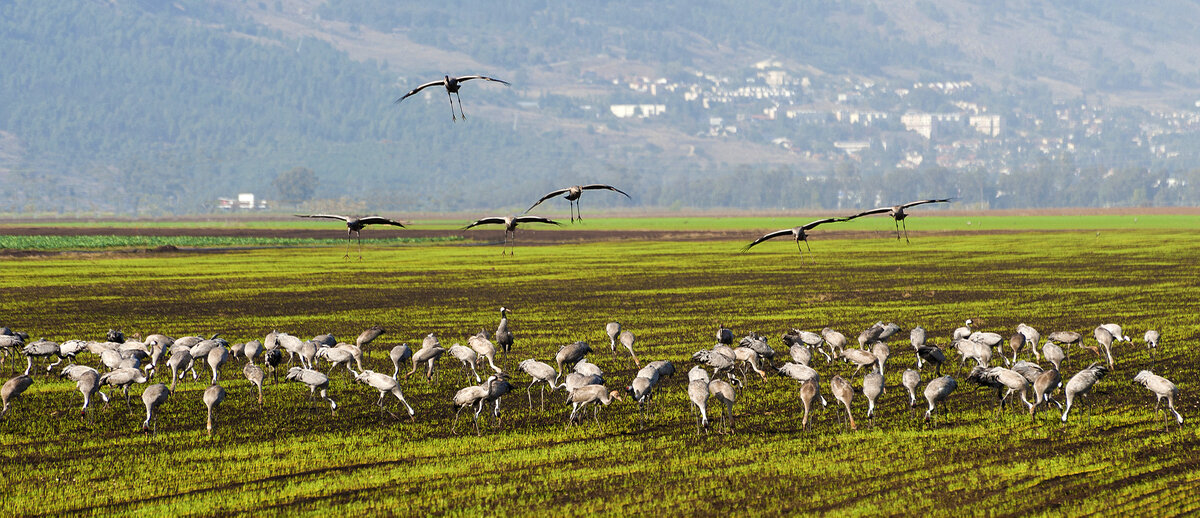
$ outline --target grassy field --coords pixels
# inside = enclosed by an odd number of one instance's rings
[[[603,324],[615,319],[637,334],[642,361],[670,359],[679,373],[662,383],[644,421],[629,400],[602,409],[599,422],[566,429],[562,391],[550,395],[544,412],[521,401],[528,377],[514,373],[516,392],[503,400],[503,422],[487,421],[483,437],[451,435],[451,395],[465,383],[453,359],[444,357],[435,383],[414,377],[400,381],[417,421],[379,416],[376,390],[352,383],[344,370],[332,374],[331,395],[340,402],[338,417],[307,402],[307,386],[268,385],[261,411],[236,362],[225,365],[222,384],[229,392],[212,438],[204,434],[203,382],[186,381],[162,408],[156,436],[139,434],[141,387],[135,387],[132,416],[118,399],[89,423],[79,417],[80,398],[72,383],[41,377],[0,424],[0,515],[57,513],[218,514],[436,513],[775,514],[806,512],[916,514],[939,510],[976,514],[1194,514],[1200,509],[1196,390],[1200,297],[1195,290],[1200,240],[1171,223],[1156,231],[1085,233],[926,236],[906,246],[891,240],[821,240],[802,263],[790,242],[768,243],[747,254],[731,253],[729,243],[610,242],[518,248],[516,257],[499,257],[498,247],[426,246],[370,249],[364,262],[346,262],[325,250],[269,249],[202,254],[0,257],[0,324],[51,340],[102,339],[106,329],[185,336],[219,332],[232,342],[260,339],[273,328],[305,338],[330,331],[346,342],[375,323],[389,331],[368,348],[368,368],[391,373],[386,350],[434,331],[446,346],[495,327],[504,304],[517,340],[509,365],[529,356],[549,361],[559,346],[579,339],[591,343],[611,389],[626,386],[636,371],[628,359],[605,352]],[[961,384],[935,425],[923,425],[908,407],[899,372],[915,363],[906,330],[920,324],[940,346],[967,317],[980,329],[1008,335],[1022,321],[1044,332],[1071,329],[1088,336],[1098,323],[1119,322],[1135,342],[1116,346],[1117,369],[1094,388],[1089,419],[1085,410],[1061,425],[1054,409],[1037,422],[1015,412],[996,413],[993,392],[970,386],[956,366],[947,369]],[[895,321],[905,328],[888,364],[888,388],[871,423],[861,393],[855,398],[856,433],[839,423],[837,407],[818,411],[813,428],[801,431],[797,384],[786,378],[751,379],[736,405],[735,434],[697,434],[684,395],[691,352],[711,346],[718,321],[742,335],[758,330],[785,356],[778,336],[784,329],[833,327],[852,337],[876,320]],[[1153,413],[1154,396],[1130,379],[1152,363],[1139,337],[1149,327],[1163,332],[1162,348],[1153,370],[1177,382],[1185,424],[1163,432]],[[817,361],[825,395],[834,373],[861,382],[846,364]],[[1094,358],[1090,351],[1072,350],[1067,376]]]

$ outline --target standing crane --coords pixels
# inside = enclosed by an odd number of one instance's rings
[[[733,406],[736,400],[736,393],[733,386],[728,382],[718,379],[709,382],[708,387],[711,396],[724,406],[723,419],[726,425],[725,433],[732,433],[734,416],[733,411]]]
[[[910,407],[915,407],[916,403],[916,394],[915,392],[921,381],[920,372],[912,369],[906,369],[902,375],[902,384],[906,389],[910,395]]]
[[[868,400],[868,408],[867,417],[870,419],[873,427],[873,411],[876,405],[876,400],[884,390],[884,378],[882,374],[875,372],[865,374],[863,382],[863,394]]]
[[[394,347],[389,351],[389,357],[394,366],[393,378],[397,378],[398,373],[400,368],[400,364],[411,358],[413,353],[410,347],[406,344],[402,344]]]
[[[258,394],[258,401],[261,410],[263,403],[263,398],[262,387],[265,376],[261,368],[249,361],[243,368],[243,373],[246,379],[257,388]]]
[[[502,364],[507,365],[507,354],[511,349],[514,343],[514,336],[509,328],[508,323],[507,312],[511,310],[501,306],[500,311],[502,316],[495,333],[496,342],[500,347],[502,355]]]
[[[576,389],[570,393],[568,400],[572,405],[572,410],[568,419],[567,426],[576,421],[576,416],[590,404],[598,404],[606,406],[615,400],[619,402],[622,398],[617,390],[609,391],[606,386],[599,384],[591,384]],[[595,421],[599,426],[598,415],[598,411],[599,407],[594,407],[593,416]]]
[[[319,389],[321,398],[329,402],[331,409],[331,415],[336,416],[337,403],[328,396],[329,378],[324,374],[318,371],[297,366],[293,366],[288,372],[285,378],[286,381],[294,381],[303,383],[310,387],[310,401],[314,400]]]
[[[924,421],[929,421],[937,403],[943,402],[954,392],[957,387],[957,382],[952,376],[944,376],[936,378],[929,383],[924,391],[924,395],[928,403],[929,407],[925,414]]]

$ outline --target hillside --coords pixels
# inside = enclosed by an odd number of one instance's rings
[[[637,194],[632,204],[658,207],[813,208],[877,203],[933,187],[977,206],[1014,207],[1063,203],[1088,205],[1195,204],[1194,162],[1200,116],[1192,105],[1200,79],[1200,38],[1181,21],[1199,13],[1196,5],[1173,0],[1148,10],[1111,3],[802,1],[782,7],[763,1],[642,4],[624,1],[562,6],[537,1],[416,3],[373,0],[180,1],[169,4],[117,0],[64,6],[18,0],[0,6],[0,69],[0,125],[0,178],[15,196],[7,212],[185,213],[211,210],[217,198],[244,191],[277,198],[271,182],[281,172],[301,165],[317,172],[323,206],[364,206],[374,210],[516,210],[549,189],[580,182],[617,182]],[[444,97],[431,90],[396,107],[391,101],[414,85],[445,74],[485,73],[513,81],[514,87],[472,84],[462,91],[468,122],[448,122]],[[923,110],[956,121],[924,136],[900,117]],[[966,119],[979,113],[1000,115],[992,138],[981,139]],[[599,207],[626,202],[597,199]]]

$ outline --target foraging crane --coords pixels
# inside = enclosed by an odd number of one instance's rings
[[[613,400],[620,401],[622,398],[617,390],[609,391],[606,386],[598,384],[592,384],[586,386],[580,387],[571,392],[568,398],[568,402],[572,403],[572,409],[567,422],[568,428],[572,422],[576,422],[576,417],[580,412],[585,410],[588,405],[598,403],[605,406],[609,405]],[[597,424],[599,424],[598,417],[599,406],[594,406],[593,417]]]
[[[156,383],[146,388],[141,397],[147,412],[146,417],[142,424],[143,431],[156,434],[157,419],[155,413],[157,409],[161,404],[165,403],[171,394],[171,390],[161,383]],[[153,428],[151,428],[150,421],[154,421]]]
[[[500,408],[501,398],[511,392],[514,388],[508,381],[508,375],[505,373],[497,373],[496,378],[492,383],[488,385],[488,392],[484,399],[480,402],[481,406],[489,403],[493,404],[493,416],[499,420],[500,416]]]
[[[616,342],[621,331],[621,323],[614,321],[606,324],[605,329],[606,334],[610,339],[610,350],[615,357]]]
[[[581,212],[579,209],[579,200],[583,191],[588,190],[610,190],[625,196],[629,199],[632,199],[628,194],[610,185],[602,184],[591,184],[587,185],[578,185],[553,191],[545,195],[523,212],[527,213],[532,209],[546,200],[557,196],[564,195],[569,202],[570,207],[573,207],[571,215],[571,222],[573,223],[577,220],[582,222]]]
[[[4,405],[0,413],[0,418],[4,417],[10,409],[12,403],[22,395],[33,383],[33,379],[27,374],[22,374],[6,381],[0,388],[0,401]]]
[[[704,378],[689,381],[687,390],[690,406],[694,406],[699,412],[697,419],[697,435],[699,435],[702,427],[706,430],[708,426],[707,409],[707,401],[710,396],[709,385],[709,380],[706,372]]]
[[[486,358],[490,367],[498,374],[503,370],[494,363],[496,348],[494,344],[487,338],[486,332],[481,329],[481,331],[468,339],[468,346],[473,349],[477,356]]]
[[[321,398],[329,402],[332,415],[336,416],[337,404],[332,398],[328,396],[329,378],[324,374],[318,371],[297,366],[290,368],[285,378],[286,381],[294,381],[303,383],[310,387],[310,401],[314,400],[319,389]]]
[[[498,377],[492,374],[482,385],[471,385],[458,390],[452,399],[453,404],[458,407],[451,429],[453,434],[457,436],[456,424],[462,410],[470,406],[475,407],[474,418],[476,434],[481,435],[478,425],[478,418],[483,406],[482,401],[488,394],[490,386]]]
[[[1065,352],[1062,347],[1054,343],[1048,338],[1042,348],[1042,354],[1045,359],[1054,365],[1054,368],[1061,371],[1062,365],[1067,359]]]
[[[1046,336],[1048,339],[1058,344],[1068,346],[1072,344],[1078,345],[1082,348],[1084,347],[1082,343],[1082,335],[1079,333],[1071,331],[1055,331]],[[1099,356],[1099,350],[1094,347],[1090,348]]]
[[[957,382],[952,376],[944,376],[936,378],[929,383],[924,391],[924,395],[928,403],[929,407],[925,414],[924,421],[929,421],[937,403],[944,402],[954,391],[957,387]]]
[[[59,344],[55,342],[42,339],[25,345],[22,350],[27,359],[27,367],[23,375],[29,375],[33,364],[33,358],[47,358],[51,356],[59,356],[59,360],[47,366],[46,370],[47,374],[51,369],[62,361],[62,357],[59,355],[60,351]]]
[[[174,390],[176,382],[189,370],[192,372],[193,380],[199,378],[194,369],[193,358],[189,350],[185,348],[181,348],[172,353],[167,362],[172,372],[172,381],[170,389]]]
[[[513,248],[515,245],[515,233],[520,223],[539,223],[552,224],[561,227],[561,223],[548,218],[537,216],[509,216],[497,216],[481,218],[461,229],[466,230],[479,225],[490,224],[497,224],[504,225],[505,229],[505,237],[504,246],[508,247],[511,239]],[[502,255],[505,255],[505,248],[502,248]]]
[[[714,348],[713,350],[703,350],[695,352],[691,358],[694,362],[704,364],[714,369],[713,376],[717,376],[724,372],[729,372],[734,366],[734,362],[736,358],[734,355],[726,355]]]
[[[583,374],[576,372],[570,372],[564,379],[563,386],[568,395],[572,393],[579,388],[590,385],[599,385],[605,382],[601,376],[593,374]]]
[[[411,358],[413,353],[410,347],[406,344],[402,344],[394,347],[389,351],[389,356],[394,366],[393,378],[397,378],[398,373],[400,368],[400,364]]]
[[[453,357],[462,363],[465,381],[469,382],[469,376],[467,371],[469,368],[470,374],[474,375],[477,384],[482,381],[476,370],[476,361],[478,356],[475,350],[458,344],[454,344],[446,351]]]
[[[795,348],[799,346],[803,346],[809,349],[814,349],[822,353],[827,359],[827,363],[831,361],[832,357],[821,348],[824,339],[820,334],[797,329],[793,329],[789,332],[784,334],[782,338],[785,344],[789,345],[793,360],[796,356]],[[801,362],[807,364],[807,362]]]
[[[633,347],[636,342],[636,337],[631,331],[625,330],[619,334],[619,340],[622,345],[629,353],[636,366],[640,368],[640,363],[634,351]]]
[[[146,376],[139,369],[133,368],[120,368],[104,374],[99,379],[100,385],[108,385],[114,387],[118,387],[122,389],[127,401],[127,406],[131,412],[130,399],[128,392],[129,387],[135,383],[145,383],[148,381]]]
[[[844,218],[847,221],[864,216],[887,213],[894,221],[896,225],[896,237],[899,241],[900,233],[900,227],[904,225],[904,234],[906,243],[909,243],[905,221],[908,215],[905,210],[912,207],[924,204],[935,203],[948,203],[951,199],[930,199],[926,200],[915,201],[904,204],[888,207],[882,207],[866,211]]]
[[[594,375],[599,377],[603,377],[603,370],[598,365],[588,362],[585,357],[573,366],[573,371],[586,375]]]
[[[428,82],[417,87],[395,100],[393,104],[397,104],[409,97],[429,87],[441,86],[445,88],[448,97],[450,101],[452,116],[452,121],[456,121],[454,114],[454,99],[451,94],[458,98],[459,106],[459,113],[465,122],[466,116],[462,111],[461,100],[459,93],[462,83],[471,80],[479,79],[484,81],[497,82],[511,87],[511,84],[505,81],[485,76],[479,75],[461,76],[457,77],[446,75],[441,79]]]
[[[360,371],[364,370],[362,363],[363,354],[360,346],[354,344],[344,343],[338,343],[334,348],[348,352]]]
[[[808,366],[811,361],[811,351],[808,346],[802,343],[795,343],[789,346],[789,354],[793,362],[803,365]]]
[[[273,384],[278,384],[278,368],[282,363],[282,352],[277,349],[267,351],[264,355],[264,362],[271,371],[273,382]]]
[[[214,427],[214,411],[225,398],[226,392],[224,388],[216,384],[212,384],[203,392],[203,401],[207,409],[207,422],[206,427],[208,435],[211,435]]]
[[[1108,368],[1097,363],[1093,363],[1087,368],[1080,371],[1070,378],[1064,389],[1066,405],[1061,416],[1062,422],[1067,422],[1069,412],[1076,397],[1080,397],[1087,396],[1094,385],[1108,373]]]
[[[512,348],[514,341],[513,333],[509,330],[507,314],[509,310],[504,307],[500,307],[501,319],[495,333],[496,342],[500,347],[502,355],[502,364],[506,364],[507,358],[507,354]]]
[[[967,380],[983,386],[996,389],[1001,409],[1003,409],[1008,398],[1013,392],[1018,392],[1022,401],[1026,406],[1028,410],[1032,411],[1033,403],[1029,402],[1026,395],[1030,382],[1026,377],[1012,370],[1002,367],[990,367],[976,366],[968,375]],[[1000,391],[1006,388],[1007,390],[1002,397]]]
[[[887,361],[890,356],[890,348],[886,342],[880,341],[875,343],[875,345],[871,352],[877,358],[877,366],[879,374],[883,375],[885,371],[885,366]]]
[[[743,363],[742,373],[745,375],[746,366],[748,367],[765,381],[766,379],[766,373],[759,366],[758,355],[755,351],[747,347],[739,347],[734,349],[735,361]]]
[[[1167,399],[1169,409],[1175,416],[1178,424],[1183,424],[1183,417],[1174,409],[1173,401],[1178,392],[1175,384],[1163,377],[1155,374],[1148,370],[1142,370],[1134,377],[1133,381],[1141,384],[1156,395],[1156,401],[1155,412],[1157,416],[1161,402],[1164,397]],[[1167,418],[1166,411],[1164,408],[1164,429],[1167,425]]]
[[[803,364],[789,362],[782,365],[777,372],[782,376],[787,376],[798,382],[802,385],[806,382],[812,380],[818,384],[818,391],[815,397],[819,397],[823,406],[827,406],[827,401],[819,391],[820,375],[815,369]]]
[[[769,232],[741,249],[743,253],[748,251],[756,245],[765,241],[778,237],[785,236],[792,236],[797,246],[798,253],[803,257],[803,251],[799,245],[802,240],[808,248],[811,253],[811,247],[808,242],[808,231],[820,225],[828,223],[847,221],[846,218],[835,218],[826,218],[813,221],[801,226]]]
[[[1024,335],[1020,333],[1014,333],[1010,338],[1008,342],[1010,350],[1012,351],[1012,358],[1010,362],[1006,357],[1005,359],[1007,364],[1011,365],[1017,363],[1017,356],[1024,347],[1026,343],[1026,339]]]
[[[804,412],[802,422],[802,429],[807,430],[807,426],[813,402],[819,395],[819,382],[814,379],[809,379],[803,383],[800,389],[801,402],[804,408]]]
[[[578,341],[561,347],[556,354],[555,359],[560,376],[565,367],[572,367],[583,359],[592,349],[586,342]]]
[[[854,373],[856,373],[863,367],[877,365],[878,359],[874,353],[860,349],[848,348],[850,349],[843,349],[840,354],[842,357],[857,365]]]
[[[418,364],[424,363],[427,365],[426,372],[426,381],[434,379],[437,361],[447,350],[440,346],[435,337],[432,343],[427,340],[434,335],[430,334],[427,338],[421,349],[412,354],[411,358],[412,364],[412,370],[406,374],[406,378],[416,372]]]
[[[540,386],[541,402],[541,409],[544,410],[544,398],[546,387],[549,386],[551,392],[563,386],[557,384],[559,374],[552,366],[534,359],[528,359],[521,361],[518,365],[518,369],[531,376],[532,380],[528,387],[527,392],[529,407],[530,411],[532,408],[532,400],[531,393],[533,384],[544,383]]]
[[[733,432],[733,423],[734,417],[733,410],[733,406],[736,400],[736,393],[733,386],[728,382],[719,379],[710,381],[708,385],[709,392],[711,396],[724,406],[723,420],[726,424],[725,434]]]
[[[212,384],[216,384],[219,379],[219,369],[228,359],[229,355],[227,350],[224,346],[218,345],[211,349],[207,355],[207,362],[213,374],[212,380]]]
[[[252,363],[263,354],[263,344],[257,340],[250,340],[252,341],[245,342],[243,346],[243,355],[248,362]]]
[[[1144,340],[1149,351],[1153,359],[1156,355],[1160,338],[1160,332],[1151,328],[1144,335]]]
[[[1099,345],[1103,347],[1107,358],[1109,369],[1113,369],[1115,366],[1111,351],[1112,343],[1119,338],[1113,335],[1111,331],[1103,326],[1100,326],[1094,329],[1094,337]]]
[[[996,348],[1002,358],[1004,354],[1004,350],[1000,347],[1004,340],[1000,334],[996,333],[975,331],[967,338],[970,340],[988,347],[989,349]]]
[[[353,353],[348,350],[336,347],[325,347],[318,350],[315,355],[316,358],[325,360],[331,364],[326,374],[327,376],[331,376],[333,370],[340,366],[344,365],[352,378],[357,376],[358,372],[351,368],[350,362],[354,360]]]
[[[902,384],[906,389],[910,396],[910,407],[915,407],[916,403],[916,394],[915,392],[921,381],[919,370],[907,369],[902,373]]]
[[[876,400],[884,391],[884,379],[883,375],[875,372],[865,374],[863,382],[863,394],[868,400],[868,408],[867,417],[873,421],[873,410],[876,405]]]
[[[1019,323],[1016,329],[1017,332],[1023,335],[1027,344],[1029,345],[1035,356],[1035,361],[1040,362],[1041,358],[1037,346],[1041,338],[1040,333],[1034,328],[1023,323]]]
[[[107,408],[108,402],[108,396],[100,391],[99,374],[95,369],[81,373],[76,380],[76,385],[83,398],[83,404],[81,408],[81,415],[90,415],[89,405],[92,397],[98,393],[101,397]]]
[[[1031,418],[1036,418],[1037,408],[1044,403],[1051,402],[1058,406],[1060,409],[1064,408],[1062,404],[1053,399],[1052,394],[1056,390],[1061,386],[1062,377],[1056,367],[1055,369],[1044,371],[1037,375],[1033,383],[1034,405],[1030,410]]]
[[[354,345],[361,349],[386,332],[386,329],[381,326],[376,325],[364,330],[356,339]]]
[[[924,363],[927,362],[935,365],[936,369],[935,376],[940,377],[940,370],[946,359],[943,351],[935,344],[928,344],[916,347],[916,351],[918,362],[918,369],[923,368]]]
[[[770,366],[776,353],[774,349],[769,346],[766,338],[755,333],[751,333],[740,341],[738,346],[748,348],[756,353],[760,360],[766,360]]]
[[[849,341],[843,334],[828,327],[824,327],[821,332],[821,335],[824,341],[830,348],[830,353],[835,357],[837,356],[839,351],[844,350]]]
[[[263,398],[262,387],[265,376],[261,368],[251,362],[246,364],[243,368],[244,377],[257,388],[258,394],[258,402],[261,409],[263,402]]]
[[[369,370],[363,370],[355,375],[355,381],[359,383],[364,383],[379,391],[380,395],[377,404],[380,408],[381,414],[385,411],[384,404],[384,399],[387,394],[391,394],[402,404],[406,407],[411,420],[415,421],[414,417],[415,411],[406,400],[400,388],[396,379],[385,374]],[[396,414],[392,414],[394,418]]]
[[[1122,327],[1120,325],[1113,323],[1106,323],[1099,326],[1103,328],[1111,334],[1114,338],[1114,342],[1131,342],[1131,338],[1123,333]]]
[[[849,425],[852,430],[857,430],[851,410],[851,404],[854,394],[854,390],[850,383],[842,377],[835,375],[830,381],[831,391],[837,401],[843,404],[847,412],[849,419]]]
[[[987,367],[990,362],[991,354],[991,348],[985,345],[975,341],[967,339],[957,339],[951,345],[956,348],[960,356],[960,366],[965,364],[968,359],[974,359],[979,366]]]

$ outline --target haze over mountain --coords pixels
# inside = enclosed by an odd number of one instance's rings
[[[1200,125],[1200,36],[1193,28],[1200,4],[1173,0],[1142,6],[1113,1],[803,1],[579,2],[417,2],[386,0],[148,1],[84,1],[66,4],[18,0],[0,5],[0,180],[11,198],[3,212],[119,213],[146,216],[211,210],[217,199],[248,191],[278,201],[277,176],[298,166],[313,170],[320,180],[309,204],[356,210],[521,210],[548,189],[601,181],[618,185],[635,197],[590,198],[592,208],[629,206],[764,209],[859,207],[931,196],[956,196],[960,203],[989,207],[1196,204],[1200,177],[1194,168]],[[473,81],[462,88],[465,121],[451,122],[444,90],[430,89],[396,106],[391,102],[414,86],[445,75],[486,74],[513,82],[513,87]]]

